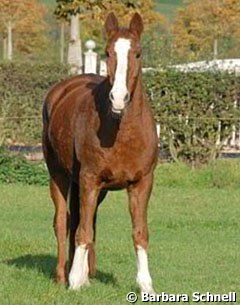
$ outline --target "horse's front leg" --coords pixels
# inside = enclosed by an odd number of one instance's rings
[[[132,185],[128,188],[129,200],[129,208],[131,216],[133,232],[133,238],[137,259],[137,278],[136,280],[141,290],[141,292],[154,293],[152,285],[152,281],[149,270],[148,263],[148,236],[147,213],[148,201],[151,193],[153,177],[152,173],[143,178],[136,184]]]
[[[79,225],[75,237],[75,251],[72,265],[71,270],[69,276],[69,283],[70,289],[77,289],[84,285],[89,284],[89,267],[88,262],[89,250],[92,246],[94,234],[93,228],[94,220],[94,216],[97,205],[97,201],[100,189],[94,181],[95,181],[94,177],[86,174],[80,174],[80,215],[79,219],[80,219]]]

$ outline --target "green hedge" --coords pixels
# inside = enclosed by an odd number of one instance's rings
[[[215,158],[222,145],[215,145],[219,135],[219,121],[221,121],[220,141],[231,133],[232,124],[239,124],[240,114],[238,108],[234,108],[234,101],[239,100],[240,94],[240,76],[220,73],[185,73],[172,70],[166,70],[144,74],[144,81],[151,104],[153,108],[156,120],[161,124],[161,145],[169,150],[174,159],[186,161],[192,164],[208,162]],[[45,94],[52,85],[68,76],[68,67],[57,64],[31,64],[16,63],[12,64],[0,64],[0,143],[11,141],[21,143],[36,143],[41,141],[42,122],[41,117],[42,105]]]
[[[240,77],[233,74],[214,72],[210,73],[190,72],[186,73],[173,70],[168,70],[163,72],[156,72],[145,74],[145,82],[147,90],[156,119],[161,124],[161,145],[167,147],[175,160],[179,160],[186,161],[194,166],[198,164],[209,162],[215,159],[221,149],[223,141],[232,131],[232,125],[239,126],[240,118],[240,114],[239,107],[236,107],[240,101]]]
[[[0,144],[10,139],[11,141],[21,143],[35,143],[41,141],[42,121],[41,117],[43,101],[47,91],[52,85],[68,76],[68,67],[53,63],[45,64],[36,64],[32,65],[28,63],[15,63],[13,64],[1,64],[0,67]]]

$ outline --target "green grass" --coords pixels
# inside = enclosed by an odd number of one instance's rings
[[[177,11],[177,10],[183,6],[183,0],[156,0],[156,10],[160,13],[171,19],[173,19],[174,18]]]
[[[174,164],[163,164],[157,168],[155,184],[149,208],[150,252],[150,265],[155,289],[159,294],[163,291],[169,293],[185,293],[190,294],[195,291],[205,292],[222,293],[239,289],[240,276],[238,271],[240,267],[240,224],[239,220],[240,210],[240,161],[223,161],[219,165],[202,169],[198,171],[192,171],[185,166]],[[131,227],[127,204],[127,197],[124,192],[111,193],[99,209],[97,243],[98,269],[97,278],[93,279],[90,286],[76,292],[70,291],[54,283],[52,275],[56,262],[56,243],[52,228],[53,206],[50,200],[47,187],[16,184],[5,185],[0,183],[1,202],[0,225],[0,305],[48,304],[67,305],[79,304],[118,305],[127,304],[125,297],[128,291],[138,291],[135,282],[136,265],[131,236]]]

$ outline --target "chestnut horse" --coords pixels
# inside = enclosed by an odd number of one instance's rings
[[[65,283],[67,279],[66,264],[66,241],[69,230],[69,274],[68,281],[71,289],[77,289],[89,282],[89,277],[95,273],[95,254],[94,245],[97,208],[108,191],[126,188],[129,196],[129,207],[132,223],[134,244],[137,260],[137,282],[143,292],[153,293],[152,282],[148,266],[148,242],[147,207],[153,183],[153,172],[157,162],[157,137],[155,125],[151,109],[148,103],[143,89],[141,71],[141,52],[140,39],[143,29],[143,23],[140,15],[136,13],[133,17],[128,28],[120,28],[114,14],[110,13],[107,18],[105,28],[108,38],[106,49],[108,76],[104,77],[91,74],[81,75],[72,77],[55,85],[48,93],[45,100],[43,112],[43,149],[50,176],[50,191],[55,207],[54,227],[58,245],[58,262],[56,272],[56,278],[58,282]],[[70,198],[70,208],[66,207],[68,194]]]

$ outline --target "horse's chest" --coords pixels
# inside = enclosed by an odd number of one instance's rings
[[[142,170],[138,169],[131,170],[131,169],[126,167],[124,170],[124,168],[107,166],[101,170],[99,176],[99,178],[101,182],[103,188],[116,189],[126,188],[127,186],[140,180],[143,175],[143,174]]]
[[[130,144],[129,146],[113,149],[105,153],[101,159],[99,163],[100,169],[100,180],[104,183],[106,187],[111,187],[122,188],[126,187],[130,184],[138,181],[148,170],[147,168],[150,163],[147,157],[144,157],[144,148],[140,149],[133,149]]]
[[[86,138],[84,144],[80,145],[81,149],[81,153],[79,159],[84,161],[83,165],[86,170],[97,176],[98,181],[102,182],[104,188],[125,188],[130,184],[136,182],[149,172],[153,162],[154,148],[152,144],[151,139],[142,129],[127,126],[127,128],[122,128],[112,137],[100,137],[93,133]],[[105,133],[102,136],[110,134]]]

